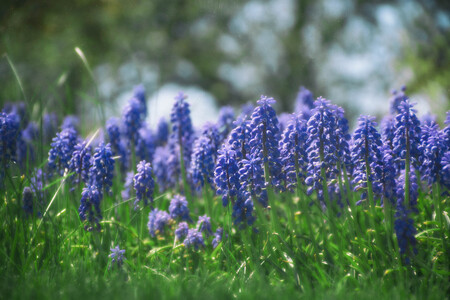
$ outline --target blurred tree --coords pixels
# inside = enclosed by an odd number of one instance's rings
[[[333,2],[303,0],[219,1],[211,0],[181,1],[121,1],[117,0],[99,1],[76,0],[70,1],[45,0],[41,1],[26,0],[22,1],[3,1],[0,5],[0,53],[7,53],[15,64],[29,94],[43,96],[50,107],[58,107],[66,113],[77,112],[80,92],[92,87],[92,82],[74,51],[75,47],[81,47],[92,66],[108,65],[117,78],[123,77],[133,84],[143,81],[151,92],[163,84],[170,82],[186,85],[196,85],[213,94],[220,104],[236,104],[256,99],[262,93],[274,96],[278,101],[281,110],[291,110],[300,84],[307,86],[318,95],[327,95],[331,84],[341,84],[350,88],[360,83],[341,80],[323,82],[318,75],[326,58],[325,52],[342,43],[340,35],[352,19],[361,18],[368,24],[377,25],[376,8],[382,5],[401,7],[406,1],[347,0],[340,3],[345,9],[339,14],[333,12]],[[410,39],[406,41],[408,47],[399,65],[413,69],[414,77],[410,83],[410,91],[418,91],[427,86],[439,84],[448,100],[450,73],[448,16],[449,10],[448,1],[421,1],[416,2],[424,11],[412,22],[404,22]],[[0,101],[19,98],[16,81],[4,59],[0,63],[0,81],[3,87],[0,91]],[[311,42],[307,33],[312,27],[317,34],[313,57],[306,50]],[[123,71],[123,65],[131,64],[138,74],[136,78]],[[155,82],[150,83],[147,74],[149,66],[157,72]],[[332,19],[322,12],[327,6],[331,8]],[[115,100],[113,93],[108,101]],[[381,73],[377,79],[383,80]]]

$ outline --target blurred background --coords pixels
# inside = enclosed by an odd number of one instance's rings
[[[91,120],[92,105],[102,104],[107,115],[119,115],[124,102],[129,98],[135,85],[141,83],[146,87],[149,106],[150,123],[154,124],[160,116],[168,114],[175,95],[180,89],[186,92],[192,105],[194,125],[217,117],[218,106],[227,105],[238,106],[249,101],[255,102],[262,93],[277,99],[277,112],[291,112],[300,86],[306,86],[316,96],[323,96],[344,107],[350,119],[354,119],[360,113],[379,115],[389,112],[390,91],[407,84],[406,93],[417,103],[420,113],[435,112],[441,122],[445,117],[445,111],[450,109],[450,1],[427,0],[410,1],[317,0],[311,1],[279,0],[244,1],[232,0],[165,0],[137,1],[105,0],[101,1],[81,0],[64,1],[48,0],[5,1],[0,3],[0,102],[26,100],[48,111],[58,111],[65,114],[77,114]],[[17,76],[23,87],[23,94]]]

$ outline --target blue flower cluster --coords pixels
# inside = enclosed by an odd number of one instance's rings
[[[89,171],[90,184],[95,186],[99,191],[103,191],[109,194],[113,183],[112,180],[114,176],[114,165],[115,163],[111,149],[110,144],[106,144],[106,145],[102,142],[95,150]]]
[[[20,122],[17,114],[11,113],[0,112],[0,157],[1,161],[2,171],[9,165],[10,161],[14,160],[16,156],[16,148]],[[2,177],[0,174],[0,180]]]
[[[353,138],[352,158],[354,166],[353,178],[354,190],[363,189],[364,191],[361,195],[361,200],[367,199],[368,190],[367,192],[368,184],[372,186],[373,191],[376,195],[380,195],[382,192],[381,180],[382,172],[382,154],[381,149],[382,143],[381,136],[376,129],[377,124],[374,117],[368,116],[360,116],[358,126],[354,133]]]
[[[170,203],[169,209],[170,217],[173,219],[177,219],[185,221],[192,222],[192,221],[189,214],[190,212],[188,207],[188,203],[185,197],[181,195],[174,195]]]
[[[211,139],[203,135],[196,140],[193,151],[191,162],[191,171],[193,183],[198,187],[202,187],[206,184],[210,185],[213,183],[215,153],[213,146],[211,142]]]
[[[269,98],[265,96],[261,96],[261,98],[257,101],[258,105],[252,113],[250,125],[251,129],[251,135],[249,143],[251,153],[255,158],[258,157],[262,159],[262,164],[266,167],[265,175],[267,183],[279,188],[280,188],[282,174],[280,156],[277,137],[279,133],[278,120],[275,111],[271,105],[276,102],[273,98]]]
[[[307,121],[311,115],[311,109],[313,109],[314,105],[314,98],[312,92],[305,88],[305,87],[301,86],[299,92],[298,92],[295,104],[296,104],[295,108],[295,112],[297,113],[301,113],[302,117],[303,116]]]
[[[296,188],[299,181],[304,181],[307,175],[308,157],[307,150],[308,146],[307,142],[308,138],[307,129],[307,124],[302,113],[299,113],[291,116],[291,120],[283,133],[279,145],[282,164],[283,165],[284,177],[287,189],[291,191]]]
[[[336,106],[332,105],[329,100],[319,97],[314,103],[314,107],[312,111],[312,115],[308,121],[307,125],[308,141],[307,139],[308,149],[308,168],[307,166],[308,176],[305,181],[306,185],[309,186],[306,194],[311,195],[315,190],[323,206],[327,204],[323,202],[332,186],[327,184],[329,181],[336,178],[338,174],[337,164],[338,160],[336,153],[337,148],[335,143],[338,139],[337,132],[337,123]]]
[[[97,186],[93,185],[89,185],[83,189],[81,199],[81,203],[78,211],[81,221],[88,221],[84,228],[88,231],[96,230],[100,230],[101,228],[99,223],[102,218],[101,210],[100,205],[102,198],[102,194],[97,188]]]
[[[395,130],[393,142],[393,153],[397,164],[400,169],[403,169],[407,160],[411,162],[416,167],[418,167],[419,158],[421,154],[420,149],[421,139],[421,131],[420,122],[416,116],[416,112],[409,100],[405,100],[398,105],[399,112],[395,118]]]
[[[60,176],[64,175],[65,170],[69,168],[69,163],[72,157],[72,154],[78,142],[78,138],[77,133],[73,128],[69,127],[56,134],[56,136],[51,144],[51,148],[49,152],[48,165],[49,170],[51,174],[55,169]]]
[[[156,235],[163,234],[164,234],[164,231],[165,227],[169,225],[170,220],[171,220],[169,215],[166,211],[162,211],[156,208],[149,213],[149,220],[147,225],[148,227],[149,232],[152,237],[156,237]]]
[[[240,189],[239,173],[238,172],[239,170],[238,163],[235,151],[231,149],[230,145],[226,144],[223,144],[222,149],[218,153],[219,155],[217,160],[216,167],[214,172],[216,189],[217,194],[222,196],[222,202],[224,206],[228,205],[229,201],[234,202],[237,195]]]
[[[139,202],[143,201],[145,206],[148,205],[148,202],[153,203],[154,182],[151,165],[143,159],[137,166],[137,173],[134,177],[134,188],[136,192],[136,199],[134,204],[136,210],[139,206]]]
[[[114,248],[112,248],[110,249],[111,253],[109,256],[111,259],[111,266],[116,266],[119,268],[121,268],[123,264],[124,260],[126,260],[126,258],[124,256],[125,250],[121,250],[118,245]]]
[[[74,146],[74,150],[72,156],[69,162],[69,168],[68,166],[69,171],[74,173],[72,176],[72,181],[73,185],[78,185],[82,180],[86,185],[89,181],[89,170],[91,166],[91,147],[87,145],[87,141],[83,141]]]
[[[171,146],[171,153],[179,157],[181,152],[183,157],[185,167],[189,166],[192,149],[192,145],[194,133],[192,124],[190,116],[190,112],[189,105],[186,101],[187,96],[180,92],[175,98],[175,103],[172,109],[170,118],[172,126],[172,133],[170,137],[172,141],[168,144]]]
[[[211,242],[212,247],[217,247],[224,237],[222,227],[213,232],[216,220],[205,215],[198,217],[190,216],[188,200],[180,194],[193,195],[188,189],[201,189],[206,185],[222,198],[222,204],[231,208],[233,225],[240,229],[255,225],[255,210],[258,204],[266,208],[270,205],[275,213],[276,203],[268,203],[272,193],[287,190],[302,195],[306,186],[306,196],[299,201],[311,201],[308,196],[317,195],[318,204],[330,212],[342,213],[344,206],[353,201],[352,190],[362,199],[357,204],[367,205],[362,200],[373,199],[375,204],[387,208],[395,207],[395,230],[401,253],[407,261],[415,253],[417,245],[414,236],[414,213],[418,212],[417,202],[419,193],[430,193],[438,183],[445,194],[450,186],[450,113],[447,114],[446,127],[441,130],[434,117],[426,116],[420,121],[404,90],[394,93],[391,103],[391,114],[383,119],[379,128],[373,116],[361,116],[353,134],[349,135],[349,125],[342,108],[321,97],[315,101],[311,92],[302,87],[297,96],[295,114],[275,114],[274,99],[262,95],[256,106],[246,105],[237,115],[231,107],[222,107],[217,121],[198,128],[193,127],[187,98],[182,92],[176,96],[169,123],[162,118],[154,130],[145,121],[147,110],[144,86],[137,86],[123,111],[121,119],[111,118],[105,125],[106,142],[102,136],[91,142],[97,146],[92,154],[87,142],[78,138],[79,119],[73,116],[66,117],[51,144],[48,161],[48,170],[29,179],[30,186],[23,191],[23,209],[29,214],[37,212],[35,199],[45,199],[45,182],[54,171],[61,175],[72,173],[72,188],[77,185],[83,187],[79,215],[88,230],[99,229],[102,217],[100,206],[104,196],[111,193],[113,179],[125,181],[122,198],[129,199],[136,195],[135,207],[141,202],[153,204],[154,189],[158,188],[160,193],[173,189],[168,195],[173,195],[167,211],[159,210],[167,204],[158,205],[149,212],[148,229],[152,237],[163,238],[173,236],[188,249],[199,250]],[[37,162],[34,147],[37,141],[46,139],[47,132],[39,132],[39,127],[29,118],[23,104],[10,105],[0,115],[0,153],[3,167],[1,173],[14,160],[18,170],[35,167]],[[43,129],[54,134],[58,125],[55,115],[47,114],[42,121]],[[115,158],[120,163],[120,174],[115,174]],[[120,248],[114,248],[114,259],[119,260]]]

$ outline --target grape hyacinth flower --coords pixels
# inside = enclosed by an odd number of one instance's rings
[[[37,141],[39,134],[39,130],[37,124],[33,122],[29,122],[24,130],[21,131],[17,140],[17,147],[16,154],[17,160],[21,168],[24,169],[28,164],[32,164],[35,159],[35,151],[33,143]]]
[[[396,219],[394,223],[394,227],[396,234],[400,252],[404,259],[405,264],[410,264],[410,256],[418,253],[416,246],[417,242],[415,236],[417,232],[414,226],[414,222],[405,211],[401,210],[396,213]]]
[[[385,201],[389,201],[392,206],[395,206],[396,180],[396,170],[393,157],[392,155],[392,151],[389,145],[383,144],[380,149],[382,155],[382,159],[380,163],[381,167],[381,173],[379,177],[381,185],[381,202],[383,205]]]
[[[166,167],[167,179],[168,186],[173,188],[180,184],[181,179],[182,175],[180,161],[179,149],[180,149],[179,145],[175,144],[173,140],[169,140],[169,144],[167,146],[168,152],[163,155],[168,158],[165,163]]]
[[[418,159],[421,155],[420,150],[420,144],[421,132],[420,123],[415,114],[416,110],[412,108],[415,106],[407,101],[402,101],[399,106],[400,113],[396,117],[395,130],[395,134],[393,142],[393,151],[397,162],[401,168],[405,167],[406,161],[411,161],[414,166],[418,166]]]
[[[247,158],[247,154],[250,153],[250,148],[249,143],[251,131],[248,120],[246,120],[246,116],[239,117],[235,122],[235,128],[231,132],[229,136],[228,143],[230,145],[231,149],[235,151],[238,160],[245,158]]]
[[[44,186],[45,176],[43,173],[42,169],[35,169],[34,175],[31,177],[30,182],[30,187],[33,191],[37,198],[41,201],[43,201],[44,197],[44,192],[43,190]]]
[[[286,188],[291,191],[296,188],[299,181],[302,181],[306,178],[308,161],[307,144],[308,135],[307,134],[307,125],[301,113],[296,114],[291,116],[291,119],[283,133],[279,144],[281,160],[283,167],[283,173],[285,174]]]
[[[23,206],[22,206],[24,210],[27,215],[32,215],[33,213],[33,193],[31,188],[30,187],[26,187],[23,189],[22,196],[22,202]]]
[[[42,124],[42,129],[43,143],[46,144],[50,144],[51,142],[52,137],[56,134],[58,127],[58,118],[56,114],[54,113],[46,113],[43,115]]]
[[[384,144],[387,144],[392,150],[393,148],[393,142],[395,135],[395,127],[394,129],[395,124],[395,120],[392,115],[388,115],[383,118],[380,123],[380,130],[382,138]]]
[[[170,154],[169,150],[167,146],[163,147],[158,147],[156,148],[153,162],[154,172],[155,179],[158,186],[159,192],[162,192],[166,190],[170,187],[169,175],[168,170],[168,162]]]
[[[103,197],[101,192],[96,188],[98,187],[94,185],[90,185],[84,188],[83,188],[80,207],[79,208],[79,216],[82,221],[87,221],[88,225],[85,225],[85,230],[90,231],[94,229],[100,230],[100,226],[99,222],[102,218],[100,206],[100,203]]]
[[[219,152],[215,170],[215,177],[214,181],[216,185],[217,189],[217,194],[222,196],[222,200],[223,206],[227,206],[230,200],[234,203],[234,199],[238,194],[240,188],[239,175],[238,173],[239,169],[238,164],[236,158],[236,152],[227,144],[223,144],[222,148]]]
[[[157,127],[156,136],[156,142],[157,146],[162,146],[166,145],[169,137],[169,125],[165,118],[161,118],[158,123]]]
[[[406,170],[403,170],[397,180],[396,185],[397,211],[404,211],[408,213],[411,212],[418,213],[417,205],[418,193],[418,181],[415,173],[414,168],[411,168],[408,184],[406,185]],[[409,199],[405,197],[405,192],[406,186],[408,186],[409,190],[408,192],[409,196]]]
[[[442,168],[440,172],[441,183],[448,189],[450,189],[450,150],[443,155],[441,161]]]
[[[206,234],[206,236],[210,236],[212,234],[211,223],[211,218],[206,215],[202,215],[204,216],[199,216],[199,218],[197,224],[197,229],[201,232]]]
[[[140,160],[145,160],[149,162],[152,162],[156,146],[156,140],[151,130],[145,126],[142,126],[139,130],[138,138],[135,149],[136,157]]]
[[[353,164],[351,156],[349,143],[351,139],[351,135],[349,133],[349,128],[348,121],[345,117],[345,110],[341,107],[335,106],[336,112],[336,133],[335,138],[336,156],[340,158],[337,162],[341,172],[340,176],[344,173],[348,172],[348,175],[352,175],[353,168]]]
[[[197,229],[193,228],[188,230],[188,233],[183,243],[184,244],[186,248],[191,249],[189,248],[194,248],[195,250],[199,250],[199,248],[204,247],[205,247],[203,236]]]
[[[297,95],[297,97],[295,103],[296,103],[295,110],[296,113],[301,113],[301,114],[305,120],[308,120],[311,115],[311,109],[313,109],[314,105],[314,99],[313,95],[311,91],[302,86],[301,86]]]
[[[153,237],[157,235],[164,234],[164,229],[169,223],[171,219],[168,213],[155,208],[149,214],[149,220],[147,226],[149,230],[150,235]]]
[[[408,100],[409,99],[407,95],[406,97],[405,90],[406,92],[406,86],[402,86],[400,91],[394,90],[392,92],[392,96],[390,100],[390,111],[392,115],[396,115],[396,114],[400,113],[401,109],[400,108],[400,104],[404,101]]]
[[[173,219],[179,219],[185,221],[192,222],[192,221],[189,215],[190,212],[188,207],[188,203],[185,197],[181,195],[174,195],[170,203],[169,208],[170,217]]]
[[[110,145],[109,143],[105,145],[103,142],[95,149],[95,152],[92,158],[91,166],[89,171],[91,184],[96,186],[99,191],[103,191],[110,194],[113,182],[112,181],[114,174],[114,167],[115,161],[114,161]]]
[[[131,189],[133,185],[134,177],[135,173],[131,171],[126,173],[125,181],[124,185],[124,189],[121,193],[122,199],[125,200],[131,198]]]
[[[311,195],[315,189],[322,206],[326,206],[325,199],[329,198],[329,189],[334,188],[330,185],[329,187],[328,181],[336,178],[338,174],[337,165],[336,148],[335,141],[338,140],[336,127],[337,127],[336,107],[331,104],[329,100],[319,97],[314,103],[315,108],[311,111],[312,115],[307,124],[307,128],[308,138],[307,143],[309,146],[307,150],[308,154],[308,176],[305,181],[306,185],[310,187],[307,190],[307,194]]]
[[[251,197],[249,191],[243,191],[242,194],[238,195],[237,199],[233,205],[232,218],[233,216],[233,224],[239,228],[239,229],[243,229],[247,226],[252,226],[255,220],[255,216],[253,214],[254,209],[254,205]]]
[[[69,115],[64,118],[62,123],[61,125],[61,129],[64,129],[71,128],[74,130],[78,132],[78,128],[80,123],[80,121],[78,117],[73,115]]]
[[[265,181],[275,187],[280,188],[281,174],[281,164],[277,137],[279,133],[278,122],[275,110],[270,106],[276,102],[273,98],[269,98],[265,96],[261,96],[261,98],[257,101],[258,105],[252,113],[250,126],[251,128],[251,136],[249,144],[250,146],[252,155],[260,157],[265,169]]]
[[[450,112],[449,110],[446,114],[446,119],[444,122],[444,123],[446,126],[443,130],[445,137],[445,141],[446,149],[444,150],[450,150]]]
[[[139,202],[143,201],[145,206],[148,205],[148,202],[153,203],[154,181],[152,175],[152,169],[150,164],[143,160],[137,166],[137,173],[134,177],[134,188],[136,192],[136,199],[134,205],[136,210],[139,206]]]
[[[70,127],[65,129],[58,133],[51,144],[51,148],[49,152],[48,165],[50,172],[57,171],[60,176],[64,175],[65,169],[69,168],[69,163],[76,145],[78,141],[77,132],[72,128]]]
[[[212,241],[212,245],[214,250],[222,241],[223,237],[223,228],[221,228],[219,227],[214,234],[214,239]]]
[[[255,157],[252,153],[248,159],[244,159],[240,161],[239,177],[240,187],[240,194],[243,198],[251,200],[252,197],[256,198],[260,204],[264,207],[268,207],[268,196],[267,191],[265,187],[264,172],[260,157]],[[239,205],[242,206],[243,202]],[[244,201],[244,199],[239,200]]]
[[[113,154],[114,155],[120,156],[119,163],[120,161],[120,168],[122,173],[126,172],[128,168],[129,154],[128,150],[126,146],[126,142],[121,138],[120,129],[120,119],[112,117],[108,120],[106,124],[106,129]]]
[[[400,103],[399,107],[400,113],[396,116],[395,131],[395,136],[393,142],[393,152],[398,169],[400,170],[404,169],[405,173],[404,177],[405,181],[405,185],[409,185],[410,170],[411,166],[418,168],[419,163],[419,159],[421,155],[420,148],[421,129],[419,121],[415,114],[415,110],[413,108],[413,104],[410,104],[408,100],[407,100]],[[405,201],[410,202],[409,188],[405,188]]]
[[[13,113],[9,114],[2,112],[0,114],[0,155],[2,166],[3,168],[7,167],[10,161],[15,159],[16,152],[17,140],[19,132],[19,116]]]
[[[123,264],[124,260],[126,260],[126,258],[124,256],[125,250],[121,250],[118,245],[114,248],[112,248],[110,249],[111,253],[109,256],[112,260],[111,261],[111,267],[116,266],[119,268],[121,268]]]
[[[415,174],[412,169],[409,185],[410,193],[410,198],[408,203],[405,199],[405,171],[403,171],[397,182],[397,209],[395,215],[394,227],[397,237],[398,244],[400,249],[400,253],[404,258],[406,264],[410,264],[410,256],[413,254],[417,254],[416,246],[417,242],[415,238],[416,231],[413,219],[409,217],[411,211],[417,212],[417,207],[418,187]]]
[[[188,225],[186,222],[180,222],[177,227],[175,231],[175,235],[178,241],[179,240],[183,240],[187,235],[189,230]]]
[[[381,151],[382,141],[381,136],[376,129],[375,117],[362,115],[358,119],[358,126],[353,135],[353,141],[352,158],[354,166],[354,177],[353,182],[355,191],[361,189],[365,190],[361,195],[361,201],[368,199],[374,202],[373,195],[380,195],[382,191],[380,178],[381,179],[382,166],[380,164],[383,157]]]
[[[443,166],[441,165],[442,159],[444,156],[446,148],[445,141],[445,136],[444,132],[440,130],[438,124],[433,125],[429,126],[428,125],[422,126],[422,141],[421,150],[422,156],[420,170],[422,175],[422,179],[426,181],[431,189],[433,183],[440,183],[440,173]],[[424,132],[428,137],[424,139]]]
[[[279,134],[281,134],[284,132],[292,118],[291,114],[286,113],[282,113],[278,116],[278,120]]]
[[[140,103],[142,107],[142,110],[143,118],[144,120],[147,115],[147,111],[146,96],[146,92],[145,87],[141,84],[136,86],[135,86],[133,90],[133,97],[137,99]]]
[[[75,145],[74,150],[72,154],[71,160],[69,162],[69,168],[68,166],[69,171],[75,173],[72,176],[72,181],[74,185],[80,184],[80,180],[87,184],[89,180],[89,171],[91,164],[91,147],[87,145],[86,140]]]
[[[187,96],[180,92],[175,98],[175,103],[172,109],[170,118],[172,126],[172,133],[170,137],[171,141],[169,144],[172,155],[179,157],[179,162],[180,166],[184,165],[185,171],[190,164],[190,160],[192,152],[192,143],[194,135],[193,127],[191,122],[189,104],[185,101]]]
[[[202,131],[200,136],[203,136],[207,138],[210,142],[213,151],[214,157],[215,158],[217,150],[219,149],[222,141],[219,131],[218,126],[215,124],[207,122],[204,126],[203,125]]]
[[[145,112],[144,108],[141,102],[136,98],[131,98],[126,105],[123,111],[122,115],[122,119],[124,134],[128,137],[131,142],[132,146],[135,146],[139,138],[139,130],[142,126],[144,120]]]
[[[234,122],[235,116],[234,109],[229,106],[225,106],[220,109],[218,118],[217,127],[219,131],[220,139],[221,141],[225,140],[228,135],[234,127]]]
[[[27,113],[27,109],[26,105],[24,101],[19,101],[21,102],[9,102],[5,103],[4,108],[3,106],[2,112],[7,114],[15,118],[18,122],[18,126],[22,128],[27,126],[25,125],[27,125],[29,121],[29,117]]]
[[[201,136],[201,137],[197,139],[195,143],[191,161],[191,171],[193,183],[198,187],[202,188],[205,184],[212,185],[213,182],[214,168],[215,152],[209,138],[205,136]]]

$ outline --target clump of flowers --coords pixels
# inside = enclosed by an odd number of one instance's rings
[[[197,139],[195,143],[191,161],[191,170],[193,183],[198,187],[202,187],[206,184],[210,185],[213,183],[214,167],[215,152],[212,144],[210,139],[206,136],[202,136]]]
[[[278,187],[280,186],[282,172],[281,171],[281,164],[277,137],[279,133],[278,120],[275,111],[272,106],[276,101],[272,98],[261,96],[261,98],[257,101],[258,105],[252,113],[250,126],[251,128],[251,137],[249,143],[252,155],[261,158],[261,162],[265,167],[265,178],[268,184]]]
[[[188,207],[188,203],[185,197],[181,195],[174,195],[170,203],[169,209],[170,217],[173,219],[177,219],[190,222],[192,221],[189,215],[190,212]]]
[[[59,175],[63,176],[66,169],[68,169],[70,160],[72,158],[72,154],[78,141],[77,132],[71,127],[67,127],[69,128],[64,129],[56,135],[51,144],[51,148],[49,152],[48,165],[50,172],[57,171]]]
[[[286,188],[291,191],[296,188],[299,181],[302,181],[306,178],[308,161],[307,144],[308,135],[307,134],[307,125],[301,112],[291,116],[291,119],[282,135],[279,145],[281,160],[283,167],[284,178],[286,183]]]
[[[114,165],[115,163],[111,149],[110,144],[106,144],[106,145],[102,142],[95,150],[94,154],[92,158],[91,166],[89,170],[89,176],[91,184],[96,186],[99,191],[103,191],[107,193],[110,193],[113,182],[112,181],[114,174]]]
[[[100,205],[102,198],[102,194],[95,185],[90,185],[84,188],[83,188],[80,207],[79,208],[79,215],[81,220],[88,222],[85,226],[85,230],[90,231],[95,230],[100,230],[101,228],[99,223],[102,218],[101,210]]]
[[[149,218],[147,226],[150,234],[152,237],[156,237],[157,235],[164,234],[164,230],[171,220],[169,215],[167,212],[159,210],[160,209],[154,208],[149,214]]]
[[[212,234],[211,223],[211,218],[206,215],[202,215],[204,216],[199,216],[198,222],[197,223],[197,227],[200,233],[205,233],[207,237],[208,236]]]
[[[219,226],[214,234],[214,239],[213,237],[212,244],[214,250],[222,241],[223,237],[223,228],[220,228]]]
[[[72,181],[74,185],[78,185],[81,181],[87,184],[89,180],[89,171],[91,164],[91,147],[87,145],[86,140],[75,145],[74,150],[72,154],[72,157],[69,162],[69,171],[75,173],[72,176]]]
[[[189,165],[192,152],[192,144],[194,133],[192,124],[190,116],[190,111],[189,104],[185,101],[187,96],[180,92],[175,98],[175,103],[172,109],[171,116],[170,116],[172,127],[172,133],[170,137],[172,141],[169,145],[171,145],[171,151],[173,155],[183,158],[185,167]]]
[[[136,199],[134,203],[136,210],[138,207],[139,202],[143,201],[145,206],[149,203],[153,203],[154,181],[152,175],[152,169],[150,164],[143,160],[137,166],[137,173],[134,177],[134,188],[136,192]]]
[[[215,170],[215,177],[214,181],[216,185],[217,189],[217,194],[222,196],[222,200],[223,206],[227,206],[230,200],[234,203],[234,198],[237,196],[240,189],[239,174],[238,172],[239,170],[238,164],[236,158],[236,152],[231,149],[230,145],[224,144],[219,152]]]
[[[193,229],[189,229],[186,237],[182,244],[184,244],[186,248],[198,250],[205,247],[205,245],[202,233],[197,229],[195,228],[191,228]]]
[[[182,240],[188,235],[189,229],[188,224],[185,222],[180,222],[177,227],[175,231],[175,235],[178,240]]]
[[[364,191],[361,195],[361,200],[373,198],[373,194],[381,194],[381,183],[380,183],[382,168],[380,164],[382,161],[381,144],[382,146],[381,136],[376,129],[376,125],[375,118],[371,116],[360,116],[358,126],[353,135],[353,141],[352,158],[354,166],[354,177],[353,182],[355,190],[363,189]]]
[[[17,140],[19,131],[19,118],[17,114],[11,113],[9,114],[1,111],[0,116],[0,154],[1,164],[4,169],[9,166],[10,161],[15,159],[16,151]]]

